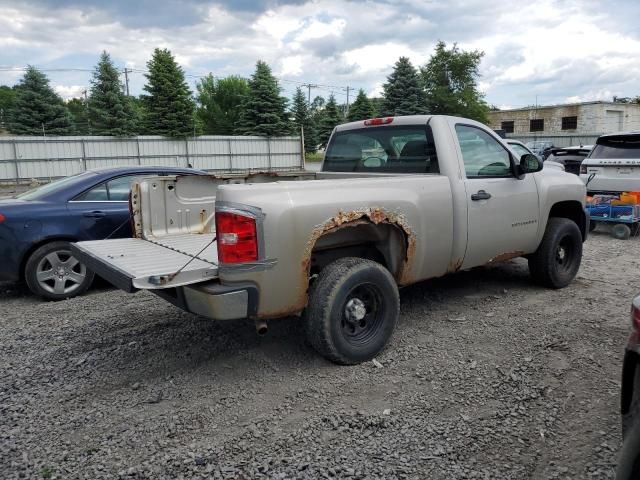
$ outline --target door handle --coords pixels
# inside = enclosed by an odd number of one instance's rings
[[[485,200],[487,200],[491,198],[491,194],[487,192],[484,190],[480,190],[476,193],[471,195],[471,199],[474,201]]]
[[[94,218],[102,218],[106,216],[106,213],[102,211],[93,211],[91,212],[85,212],[84,215],[85,217]]]

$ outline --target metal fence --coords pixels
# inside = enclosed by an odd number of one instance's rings
[[[507,134],[507,138],[511,139],[518,140],[524,143],[536,141],[537,142],[551,142],[554,146],[559,147],[586,145],[594,145],[596,140],[601,134],[594,134],[572,135],[529,135]]]
[[[127,138],[96,136],[43,137],[9,136],[0,138],[0,182],[63,177],[94,168],[130,165],[179,166],[221,172],[259,170],[292,170],[304,168],[304,148],[300,137],[214,136],[203,136],[186,139],[174,139],[156,136],[142,136]]]

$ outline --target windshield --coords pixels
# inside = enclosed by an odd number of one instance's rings
[[[640,159],[640,135],[638,136],[612,137],[598,140],[591,153],[590,158],[613,159]]]
[[[517,143],[508,143],[511,148],[516,152],[519,158],[526,154],[530,154],[533,152],[531,152],[525,147],[524,146]]]
[[[82,173],[59,179],[35,188],[23,193],[16,195],[14,198],[25,200],[37,200],[43,198],[43,197],[52,193],[57,192],[75,183],[82,177],[89,175],[86,171]]]
[[[418,173],[439,173],[436,151],[430,127],[426,126],[385,126],[339,131],[334,135],[326,153],[323,171],[347,172],[356,172],[360,171],[371,172]]]

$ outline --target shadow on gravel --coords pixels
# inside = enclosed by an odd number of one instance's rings
[[[113,387],[139,381],[149,382],[181,375],[214,377],[219,381],[236,376],[238,371],[246,372],[248,377],[277,372],[331,365],[319,356],[306,344],[299,317],[288,317],[268,321],[269,331],[265,337],[257,336],[253,322],[248,320],[214,321],[185,313],[153,297],[146,296],[143,302],[129,304],[122,315],[111,315],[104,318],[91,318],[84,324],[65,332],[65,343],[59,347],[58,358],[67,358],[67,365],[78,375],[96,379]],[[505,290],[519,292],[539,288],[530,283],[526,262],[514,261],[505,264],[477,269],[419,283],[401,290],[402,313],[418,318],[430,302],[455,303],[498,294],[505,295]],[[400,330],[405,322],[401,321]]]

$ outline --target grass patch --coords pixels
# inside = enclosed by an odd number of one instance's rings
[[[313,153],[305,153],[305,161],[308,162],[322,162],[323,158],[323,153],[317,152]]]

